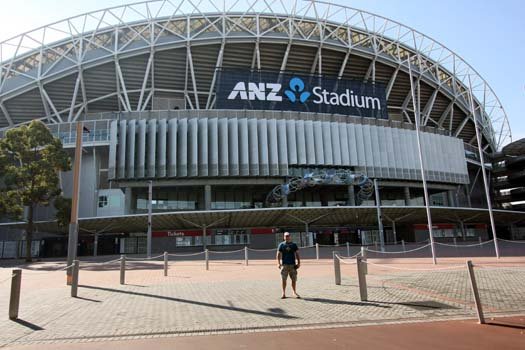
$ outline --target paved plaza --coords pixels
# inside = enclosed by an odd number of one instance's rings
[[[432,266],[430,259],[371,259],[368,268],[368,302],[360,302],[354,258],[342,262],[342,284],[338,286],[334,283],[333,261],[329,259],[306,259],[299,271],[299,292],[302,298],[280,299],[279,271],[272,260],[252,260],[247,267],[242,260],[211,261],[209,272],[205,270],[204,263],[198,260],[171,262],[168,277],[163,277],[162,262],[129,262],[125,285],[119,285],[119,263],[102,264],[84,261],[81,265],[78,298],[70,298],[70,288],[65,286],[65,272],[52,270],[65,266],[63,262],[40,262],[24,267],[19,322],[7,320],[9,281],[0,284],[0,308],[4,314],[0,321],[0,346],[137,339],[147,338],[329,328],[471,318],[475,317],[473,300],[465,264],[465,258],[441,259],[437,266]],[[484,309],[489,317],[525,314],[525,258],[508,257],[497,260],[493,258],[474,258],[480,293]],[[11,268],[1,268],[0,282],[11,275]]]

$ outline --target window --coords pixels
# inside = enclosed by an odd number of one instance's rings
[[[106,207],[108,204],[108,200],[107,196],[99,196],[98,199],[98,207],[101,208]]]

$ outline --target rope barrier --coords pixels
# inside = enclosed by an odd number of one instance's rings
[[[188,256],[196,256],[201,254],[205,254],[205,252],[198,252],[196,253],[188,253],[178,254],[172,253],[167,255],[170,256],[175,256],[175,257],[179,256],[183,257]]]
[[[417,251],[426,248],[430,246],[430,244],[425,244],[427,245],[410,250],[403,251],[397,252],[378,251],[369,249],[366,250],[369,252],[384,254],[405,254],[407,253]]]
[[[82,266],[91,265],[102,265],[109,264],[120,261],[120,258],[114,260],[112,260],[105,262],[82,262],[81,268]]]
[[[455,247],[466,247],[464,248],[471,247],[475,247],[480,246],[493,242],[493,240],[489,240],[482,243],[470,244],[456,244],[458,245],[444,243],[436,242],[435,243],[435,244],[444,246]]]
[[[248,248],[249,251],[261,252],[270,251],[275,251],[273,252],[277,251],[277,248],[265,249],[260,249]]]
[[[209,253],[224,254],[231,253],[235,253],[239,252],[244,251],[244,248],[242,248],[242,249],[230,251],[218,251],[208,250]]]
[[[344,260],[349,260],[354,258],[354,257],[358,255],[355,255],[351,257],[343,257],[336,254],[335,256],[337,257],[339,261],[345,264],[350,265],[357,264],[357,261],[352,262],[348,262]],[[358,254],[360,254],[359,252]]]
[[[36,271],[28,270],[24,272],[25,274],[32,275],[40,275],[47,274],[59,271],[63,271],[74,266],[74,264],[71,264],[71,265],[56,269],[48,271]]]
[[[507,240],[499,238],[497,239],[504,242],[514,243],[521,244],[525,244],[525,240],[523,241],[511,240]]]
[[[159,258],[165,256],[162,254],[154,257],[146,258],[135,258],[126,256],[126,260],[151,260]]]
[[[11,279],[16,275],[12,274],[11,276],[6,279],[0,281],[0,284],[2,284],[7,281]]]
[[[363,261],[364,263],[375,266],[393,269],[399,270],[410,271],[436,271],[449,270],[461,268],[465,268],[467,266],[461,265],[456,265],[448,267],[429,269],[405,268],[386,265],[373,263],[368,261]]]

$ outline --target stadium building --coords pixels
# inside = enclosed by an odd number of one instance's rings
[[[492,232],[480,156],[484,156],[486,173],[498,237],[513,239],[525,238],[525,214],[512,207],[512,199],[522,200],[523,189],[513,193],[514,185],[525,182],[524,162],[508,158],[501,149],[513,140],[504,108],[486,81],[463,59],[443,45],[408,26],[380,16],[344,6],[312,1],[205,1],[201,2],[153,0],[84,14],[39,28],[0,43],[0,138],[7,129],[40,118],[74,155],[77,122],[84,124],[79,213],[79,254],[144,253],[148,223],[149,185],[151,180],[153,251],[246,245],[259,248],[274,247],[283,230],[290,230],[301,245],[411,241],[424,241],[429,235],[423,185],[427,185],[433,236],[437,241],[490,239]],[[35,253],[44,256],[65,255],[68,228],[58,227],[51,208],[38,208]],[[0,226],[3,257],[14,256],[25,224],[4,221]],[[72,172],[60,174],[64,195],[72,196]]]

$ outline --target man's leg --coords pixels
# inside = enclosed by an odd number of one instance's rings
[[[297,271],[294,271],[292,275],[291,274],[292,284],[293,295],[298,298],[300,298],[301,297],[297,294],[296,289],[297,275]]]
[[[285,292],[287,283],[286,279],[283,278],[282,281],[282,298],[285,298],[286,297]]]

